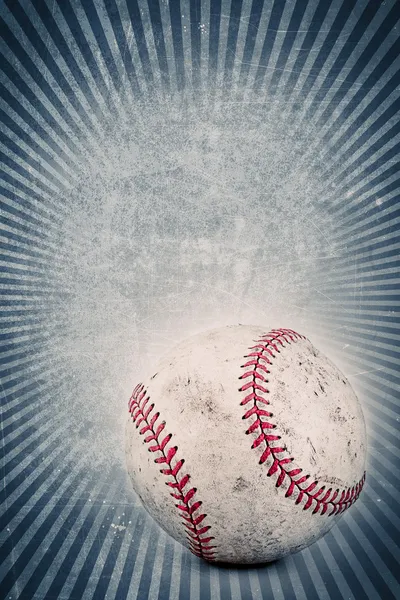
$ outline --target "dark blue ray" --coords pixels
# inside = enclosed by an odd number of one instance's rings
[[[53,159],[51,155],[46,152],[31,138],[25,134],[23,141],[37,152],[33,153],[24,151],[15,141],[8,136],[0,132],[0,140],[7,148],[15,153],[19,158],[24,160],[39,173],[56,185],[58,188],[65,188],[65,185],[50,172],[43,164],[46,163],[58,172],[61,176],[66,178],[69,183],[72,177]],[[20,129],[5,116],[4,121],[7,126],[16,132]],[[38,155],[38,160],[32,159],[32,154]],[[2,116],[0,111],[0,117]]]
[[[29,425],[29,421],[35,417],[39,416],[46,407],[41,404],[32,405],[32,396],[28,401],[22,402],[18,405],[19,409],[18,412],[21,412],[18,419],[13,420],[9,424],[4,426],[3,436],[5,440],[11,434],[16,432],[20,427],[24,427],[25,425]],[[35,428],[31,430],[31,433],[37,432],[38,427],[36,424],[32,426]],[[2,453],[4,458],[7,454],[5,449]],[[24,405],[25,411],[22,407],[23,403]],[[43,420],[43,426],[45,423]],[[43,393],[43,390],[40,392]],[[4,420],[6,419],[4,416]]]
[[[93,126],[90,121],[85,110],[79,101],[73,89],[58,66],[17,0],[5,0],[5,3],[24,31],[29,40],[43,62],[52,74],[55,80],[62,90],[88,130],[93,132]],[[12,51],[18,56],[22,63],[37,83],[42,82],[41,88],[48,96],[51,89],[37,67],[9,29],[7,35],[7,43]],[[70,124],[69,114],[64,110],[64,119]]]
[[[107,99],[109,105],[111,101],[111,96],[107,89],[104,79],[98,66],[91,47],[78,19],[75,14],[72,8],[69,0],[57,0],[58,5],[78,46],[80,52],[90,70],[97,87],[100,89]],[[113,58],[110,55],[110,63],[107,62],[110,52],[107,44],[103,50],[105,53],[105,60],[111,77],[117,90],[121,88],[122,84]],[[139,94],[139,86],[134,69],[127,69],[128,79],[131,85],[134,94]],[[100,38],[100,42],[102,39],[101,28],[96,30]],[[98,17],[96,16],[96,23],[98,23]],[[90,7],[88,7],[89,14],[90,16]]]
[[[376,502],[369,502],[367,506],[370,512],[384,530],[386,535],[395,543],[396,547],[398,547],[399,539],[399,532],[393,525],[393,523],[379,506]],[[381,501],[393,511],[395,515],[398,514],[399,506],[393,499],[382,484],[377,481],[373,475],[369,472],[367,475],[367,479],[368,485]]]
[[[8,37],[11,44],[11,49],[17,58],[21,59],[22,65],[25,59],[28,64],[25,68],[37,84],[42,90],[46,98],[54,107],[66,124],[79,136],[82,142],[83,134],[82,132],[66,110],[63,104],[58,98],[37,68],[17,41],[13,34],[8,35],[8,29],[0,16],[0,29],[7,33],[3,36],[6,42]],[[35,95],[20,75],[4,56],[0,56],[0,67],[10,80],[20,91],[23,96],[25,96],[32,106],[42,115],[45,120],[54,130],[69,146],[79,156],[78,148],[73,140],[69,139],[66,134],[44,105],[43,106],[42,100]],[[17,99],[14,104],[18,104]]]
[[[20,232],[24,232],[24,233],[33,235],[38,238],[44,240],[49,237],[49,232],[41,229],[36,229],[32,226],[25,225],[13,220],[9,218],[4,215],[2,218],[2,224],[14,229]],[[1,230],[4,235],[6,236],[10,233],[5,230]],[[0,155],[1,158],[1,152]]]
[[[306,595],[307,600],[319,600],[320,596],[317,591],[312,577],[306,564],[302,553],[295,553],[292,558],[295,565]]]
[[[397,561],[387,548],[381,538],[374,529],[369,521],[366,519],[358,508],[356,504],[352,510],[352,517],[358,525],[373,547],[390,570],[394,577],[398,578],[398,573],[396,565]],[[375,569],[371,569],[371,573],[375,571]]]
[[[340,178],[338,174],[333,181],[338,182],[344,179],[351,173],[355,171],[376,153],[393,139],[400,134],[400,122],[394,124],[392,128],[387,131],[374,143],[370,144],[359,157],[352,162],[345,168],[340,171]],[[341,155],[340,162],[343,164],[345,160],[351,157],[354,151],[357,151],[362,145],[359,138],[351,148]],[[324,177],[328,177],[338,169],[333,166],[324,172]],[[374,133],[367,130],[369,138],[370,139]]]
[[[201,69],[201,0],[190,0],[190,20],[191,42],[192,77],[192,85],[195,90],[199,88],[201,84],[200,67]]]
[[[104,599],[107,593],[107,587],[104,583],[104,581],[108,581],[112,578],[115,566],[117,562],[121,548],[124,542],[126,543],[126,536],[120,535],[114,535],[114,537],[102,570],[96,587],[94,593],[94,597],[99,600]],[[134,510],[131,505],[124,506],[125,523],[133,520]],[[155,546],[158,541],[158,535],[153,536],[151,535],[149,547]],[[154,561],[150,563],[148,561],[152,560],[153,556],[146,552],[145,563],[147,565],[152,566]],[[140,593],[142,593],[142,589],[139,584]],[[150,597],[143,594],[143,597]],[[105,527],[108,526],[105,522]],[[145,574],[146,570],[143,571]]]
[[[30,381],[16,391],[14,390],[9,391],[6,396],[4,393],[4,400],[2,401],[2,405],[3,409],[8,405],[14,403],[14,407],[18,412],[18,404],[15,400],[20,400],[26,394],[36,391],[41,384],[45,384],[45,381],[39,378],[33,381]],[[10,410],[14,410],[11,407]],[[39,337],[39,341],[41,341]]]
[[[369,600],[369,597],[351,566],[350,562],[346,559],[337,541],[333,536],[328,534],[326,537],[328,546],[337,562],[341,573],[345,578],[350,589],[355,598]],[[379,581],[375,582],[378,583],[378,588],[385,590],[385,597],[391,600],[395,600],[395,598],[390,590],[379,576]],[[350,546],[355,536],[349,536],[348,541]],[[359,544],[357,543],[354,550],[358,550]]]
[[[134,66],[128,42],[115,0],[105,0],[104,3],[115,37],[120,52],[120,56],[124,67],[124,71],[130,84],[130,87],[121,85],[120,90],[121,97],[126,97],[131,90],[135,96],[140,96],[140,89],[135,66]]]
[[[373,285],[368,286],[363,283],[362,288],[363,293],[372,292],[394,291],[398,290],[398,284],[395,282],[391,284],[383,284],[377,283]],[[325,289],[329,291],[330,288],[336,289],[336,283],[320,288],[325,290]],[[386,299],[389,297],[386,294],[384,295],[379,294],[379,298]],[[344,293],[345,292],[341,291],[339,297],[343,297]],[[373,297],[369,294],[367,297],[369,299]],[[375,337],[375,327],[373,335]],[[398,343],[400,346],[400,339]],[[341,279],[341,280],[343,284],[343,279]],[[398,344],[394,341],[393,343]],[[385,277],[385,281],[387,280]]]
[[[3,531],[6,527],[28,501],[35,496],[42,484],[44,484],[61,463],[64,467],[60,472],[56,480],[46,488],[42,495],[49,501],[57,489],[62,485],[64,478],[73,467],[73,463],[67,460],[69,454],[71,454],[71,449],[59,451],[58,455],[54,452],[59,448],[59,441],[56,440],[46,446],[43,452],[37,453],[35,457],[24,470],[15,477],[2,491],[1,497],[7,497],[19,487],[26,479],[28,475],[41,465],[43,460],[51,456],[55,456],[56,458],[48,462],[46,466],[30,485],[20,494],[17,500],[7,506],[6,510],[0,515],[0,531]],[[41,505],[42,500],[38,500],[16,527],[13,533],[13,542],[17,542],[24,534],[29,525],[33,523],[37,516],[37,511],[41,512],[45,506],[45,502]],[[0,548],[0,557],[6,558],[7,554],[6,547],[2,552],[3,545]],[[6,541],[5,544],[10,543]]]
[[[277,561],[276,567],[276,571],[279,577],[280,582],[284,596],[288,598],[295,596],[295,591],[293,588],[287,569],[286,565],[285,560]]]
[[[334,577],[333,570],[327,563],[318,545],[319,544],[312,544],[309,549],[318,571],[325,585],[326,590],[331,600],[334,600],[342,597],[341,592],[336,582]],[[336,563],[334,568],[337,568]]]
[[[400,478],[396,476],[395,472],[395,468],[391,465],[390,467],[385,467],[382,462],[377,459],[372,455],[369,458],[369,464],[383,477],[388,481],[390,481],[390,483],[395,489],[399,489],[400,485]]]
[[[21,247],[15,244],[12,244],[9,242],[0,241],[0,249],[7,253],[7,257],[9,257],[9,253],[15,255],[15,257],[19,257],[22,254],[24,257],[29,256],[37,259],[42,262],[47,262],[48,258],[40,252],[32,248],[26,247]],[[24,239],[22,236],[16,236],[15,241],[23,243]],[[7,233],[12,233],[4,230],[0,230],[5,237]],[[9,239],[14,239],[14,235]],[[13,258],[8,259],[13,261]]]
[[[218,67],[220,30],[221,22],[221,10],[222,0],[210,0],[210,18],[209,41],[209,50],[208,73],[208,81],[211,91],[213,91],[216,79]]]
[[[99,554],[106,538],[109,533],[109,524],[107,521],[111,521],[114,511],[114,507],[109,506],[106,511],[102,523],[102,527],[99,526],[94,540],[87,554],[85,563],[85,569],[81,569],[77,577],[70,593],[71,597],[79,597],[85,589],[87,585]],[[90,515],[90,522],[87,518],[87,523],[85,523],[85,527],[82,527],[83,537],[89,533],[89,525],[93,520],[95,516],[95,511],[93,511],[93,515]],[[65,576],[64,572],[59,573],[59,585]],[[70,549],[70,565],[73,566],[73,555]],[[75,553],[77,556],[79,548],[79,542],[74,545],[76,546]],[[106,593],[105,581],[103,579],[101,588],[102,587]],[[108,487],[104,486],[104,493]],[[66,573],[68,573],[68,569],[66,569]],[[53,587],[57,590],[56,586]]]
[[[376,184],[384,181],[392,176],[400,172],[400,161],[398,160],[400,144],[400,142],[393,146],[380,156],[376,158],[374,162],[365,167],[362,171],[346,182],[345,187],[341,188],[342,190],[353,189],[359,183],[366,181],[363,187],[357,189],[357,194],[361,195],[367,191],[371,187],[375,187]],[[393,164],[390,168],[382,172],[382,170],[387,164]],[[381,171],[379,175],[373,178],[371,176],[376,171]]]
[[[157,600],[162,600],[166,599],[170,597],[171,578],[172,572],[172,566],[174,554],[174,543],[170,537],[168,536],[165,543],[165,548],[162,559],[162,565],[160,581],[158,597]]]
[[[399,321],[398,315],[386,311],[386,314],[379,314],[374,316],[365,314],[361,311],[351,313],[351,319],[355,324],[358,321],[370,321],[372,325],[375,319],[385,323],[397,324]],[[325,317],[328,323],[331,321],[336,322],[338,317],[334,317],[331,313]],[[381,313],[385,311],[382,309]],[[389,387],[387,391],[390,391]]]
[[[362,112],[349,126],[347,130],[347,134],[343,134],[335,143],[335,146],[329,149],[332,153],[344,143],[344,141],[350,137],[367,123],[377,109],[390,95],[400,83],[400,69],[385,84],[370,103],[366,107]],[[356,93],[351,102],[342,110],[340,118],[341,122],[345,122],[359,105],[362,100],[363,91],[361,89]],[[393,62],[398,57],[400,49],[400,43],[399,41],[398,51],[394,52],[391,57]],[[392,109],[397,113],[398,109],[398,99],[396,99],[395,104]],[[391,52],[390,50],[386,56]]]
[[[269,21],[267,30],[265,35],[259,62],[257,69],[253,88],[255,92],[259,92],[264,81],[265,76],[271,56],[284,8],[284,3],[279,0],[274,0],[274,2]]]
[[[379,215],[380,210],[376,203],[377,200],[382,201],[386,195],[399,190],[400,186],[400,178],[389,183],[378,191],[361,200],[356,204],[350,204],[349,199],[338,200],[336,205],[331,207],[332,208],[327,207],[327,211],[331,214],[334,214],[339,208],[347,207],[347,212],[346,216],[352,215],[358,212],[358,216],[354,219],[353,223],[359,222],[359,215],[362,211],[363,208],[370,207],[372,211]],[[357,196],[361,195],[363,192],[367,192],[372,185],[379,183],[398,172],[398,168],[391,167],[373,181],[370,182],[370,185],[365,184],[362,188],[357,190]],[[389,199],[385,203],[384,208],[388,208],[392,206],[396,206],[398,202],[398,196]],[[352,222],[349,218],[347,221],[347,226],[351,226]],[[346,186],[345,191],[349,188]],[[371,216],[370,212],[367,216]],[[343,197],[343,191],[341,195]]]
[[[392,118],[400,111],[400,100],[397,98],[387,109],[372,122],[368,121],[368,116],[365,112],[364,118],[357,118],[358,127],[350,126],[350,130],[346,130],[329,149],[331,156],[338,154],[341,162],[341,148],[351,136],[349,134],[355,131],[359,134],[356,139],[343,154],[343,160],[345,160],[370,140],[372,136],[376,133]],[[325,145],[332,133],[329,131],[321,141],[321,146]],[[385,89],[388,96],[393,90],[393,83],[389,83]],[[394,86],[400,81],[399,71],[394,75]],[[361,134],[358,129],[368,122],[368,126]],[[356,104],[352,102],[351,105],[352,110],[348,110],[349,117]],[[341,114],[341,120],[344,120],[343,115],[347,111],[347,106]],[[398,52],[400,52],[400,41],[398,47]],[[339,174],[336,179],[340,180]],[[383,94],[380,95],[382,101]],[[357,101],[361,101],[360,97]]]
[[[241,15],[243,0],[232,0],[230,9],[227,44],[225,59],[223,82],[224,93],[228,94],[232,84],[232,72],[236,54],[237,41]]]
[[[365,224],[354,230],[355,237],[351,240],[342,239],[346,245],[346,249],[349,249],[360,246],[363,242],[368,241],[372,242],[369,251],[372,252],[375,250],[382,248],[387,248],[400,242],[400,240],[397,235],[399,227],[395,224],[381,229],[377,232],[373,232],[366,235],[361,234],[370,230],[370,224]],[[380,223],[391,222],[391,220],[399,217],[399,210],[393,211],[393,218],[391,213],[389,213],[385,216],[380,217]],[[373,207],[370,212],[370,216],[374,215],[376,209]],[[344,250],[342,255],[346,255],[346,250]],[[370,280],[376,280],[374,275]],[[391,235],[388,243],[387,236]],[[390,273],[386,277],[391,278]],[[364,277],[364,281],[368,281],[368,279]]]
[[[73,529],[85,506],[83,503],[76,503],[72,508],[66,517],[62,525],[46,551],[37,563],[34,571],[22,590],[21,591],[21,598],[33,598],[42,581],[61,549],[62,545],[65,541],[66,535]],[[60,507],[56,503],[52,510],[32,540],[45,538],[51,527],[54,523],[60,511]],[[80,471],[68,487],[65,493],[66,495],[72,492],[77,483],[82,480],[82,474]],[[81,493],[89,495],[95,484],[95,480],[89,480]],[[29,548],[30,556],[34,555],[35,549],[30,541],[23,553]],[[28,554],[24,562],[22,554],[18,560],[21,562],[20,571],[23,569]]]
[[[139,56],[147,85],[151,85],[153,82],[153,75],[150,63],[149,54],[147,46],[147,42],[144,33],[140,10],[138,5],[137,0],[131,0],[126,4],[131,21],[132,28],[135,38]]]
[[[376,332],[376,334],[389,335],[395,335],[398,333],[398,329],[394,327],[390,327],[384,326],[377,322],[374,326],[374,332]],[[356,324],[352,325],[352,330],[356,330]],[[392,277],[397,277],[397,273],[394,273],[390,275],[394,276]],[[400,405],[399,407],[399,412],[400,410]]]
[[[24,280],[21,284],[21,282],[20,278],[12,277],[0,277],[0,284],[11,286],[21,286],[21,285],[35,289],[37,287],[42,288],[42,283],[40,280],[42,276],[43,280],[43,275],[37,279],[39,280],[32,281],[28,280]]]
[[[10,138],[0,132],[0,140],[7,148],[18,156],[19,155],[20,160],[26,163],[50,182],[58,188],[66,191],[67,187],[49,171],[43,165],[41,162],[31,157],[31,155],[20,147]],[[1,153],[0,157],[4,165],[5,165],[29,179],[51,195],[55,192],[45,184],[44,184],[36,177],[31,175],[29,170],[21,166],[20,162],[12,159],[12,158]]]
[[[151,596],[149,593],[152,580],[153,569],[156,567],[155,558],[159,537],[160,528],[154,523],[153,523],[148,535],[149,539],[144,560],[144,566],[137,588],[139,597],[147,598]]]
[[[170,91],[170,81],[165,40],[162,22],[159,0],[148,0],[148,4],[155,46],[162,84],[166,90]]]
[[[395,448],[398,444],[398,437],[388,432],[386,428],[380,426],[378,420],[374,420],[373,426],[373,430],[378,440],[385,440],[386,443],[392,443]],[[370,406],[369,406],[367,411],[371,414],[376,413],[374,414],[378,415],[379,420],[385,422],[382,411],[379,411]],[[391,409],[393,403],[392,403],[386,401],[381,403],[382,406]],[[379,401],[379,397],[374,396],[374,401]],[[385,392],[379,388],[378,393]],[[371,381],[367,382],[371,385]],[[378,388],[379,383],[376,387]],[[393,421],[393,419],[390,420]]]
[[[350,227],[360,222],[360,226],[353,229],[353,239],[348,239],[344,236],[338,234],[338,244],[337,248],[340,248],[340,242],[345,245],[340,251],[342,256],[346,256],[349,254],[348,249],[361,247],[364,242],[370,241],[371,245],[370,252],[382,248],[389,248],[399,242],[397,234],[399,229],[396,223],[392,223],[399,215],[399,210],[395,210],[389,211],[385,214],[380,214],[380,208],[375,203],[366,211],[367,215],[364,219],[354,217],[346,222],[346,227]],[[395,196],[388,200],[382,205],[385,210],[399,205],[399,197]],[[369,233],[371,226],[371,221],[367,221],[373,216],[379,225],[383,225],[388,222],[392,224]]]
[[[177,90],[180,91],[184,89],[185,85],[185,72],[183,48],[183,39],[182,28],[181,11],[180,0],[170,0],[169,5],[170,20],[171,24],[173,47],[174,51],[175,67],[177,83]]]
[[[385,41],[387,37],[400,20],[400,11],[398,6],[393,6],[391,10],[386,17],[360,56],[355,64],[350,70],[321,115],[318,120],[318,125],[323,125],[331,116],[336,107],[346,95],[361,74],[367,67],[369,62],[378,49]],[[373,83],[372,74],[363,85],[368,93]],[[382,77],[385,71],[382,69],[372,71],[376,76]],[[360,34],[362,36],[362,27]],[[379,80],[377,78],[375,85]],[[378,7],[378,2],[375,6]]]
[[[290,53],[297,38],[304,14],[310,1],[308,0],[296,0],[290,20],[281,49],[279,53],[275,68],[271,78],[270,84],[268,90],[268,95],[274,95],[284,72]]]
[[[245,86],[250,68],[256,42],[257,35],[258,35],[260,20],[264,5],[264,0],[253,0],[251,8],[244,49],[242,63],[241,62],[239,81],[242,88]]]
[[[96,39],[100,51],[104,59],[104,62],[111,80],[113,83],[116,90],[119,91],[122,85],[122,81],[116,64],[100,20],[97,11],[96,7],[92,0],[82,0],[81,3],[87,17],[89,25]],[[111,114],[115,111],[115,106],[113,96],[109,96],[112,111]],[[72,9],[67,13],[75,25],[77,19],[74,17]],[[69,0],[66,3],[65,0],[57,0],[61,9],[61,2],[69,6]]]
[[[132,532],[132,539],[125,561],[116,593],[116,597],[124,598],[128,597],[128,592],[131,579],[136,558],[139,548],[140,541],[143,531],[145,520],[148,517],[141,511],[138,516],[134,529]]]
[[[95,113],[97,119],[104,119],[104,114],[73,54],[66,41],[46,3],[42,0],[32,0],[32,4],[50,35],[59,52],[63,57],[80,90],[85,96],[90,106],[91,111]],[[109,107],[111,106],[110,94],[103,84],[101,86],[102,80],[98,80],[99,89]]]
[[[239,587],[242,599],[243,598],[251,598],[252,595],[251,590],[249,577],[249,573],[245,571],[240,571],[238,574],[239,583]]]
[[[8,594],[14,583],[16,573],[21,574],[37,551],[39,546],[50,530],[59,515],[60,508],[56,503],[45,519],[29,542],[15,561],[12,568],[8,572],[3,579],[1,583],[3,593]],[[78,473],[72,480],[64,492],[68,495],[72,494],[74,490],[82,480],[82,473]],[[11,554],[14,546],[18,540],[14,536],[6,541],[4,550]],[[75,509],[74,514],[71,510],[69,521],[72,524],[78,517],[83,508],[78,505]],[[35,584],[31,588],[37,587],[41,584],[40,571],[38,567],[35,572],[37,575],[35,580]],[[61,536],[58,536],[58,542],[62,541],[68,531],[60,529]],[[87,483],[85,488],[88,492],[95,482],[92,480]],[[54,542],[51,545],[55,550],[56,546]],[[43,558],[38,565],[43,564]],[[54,560],[54,554],[50,557]],[[71,519],[71,512],[73,516]]]
[[[260,591],[264,600],[268,600],[274,597],[274,595],[271,584],[270,578],[268,572],[268,566],[257,569],[257,573],[260,584]],[[223,597],[231,600],[232,596],[229,590],[229,595]],[[229,580],[228,581],[226,586],[229,589]],[[221,590],[224,589],[220,581]]]
[[[44,313],[41,313],[41,311],[38,307],[36,310],[32,309],[26,310],[27,309],[15,310],[8,310],[6,311],[0,310],[0,317],[6,321],[12,317],[16,317],[14,323],[19,326],[33,325],[39,323],[46,324],[46,319]],[[4,348],[3,345],[0,351],[0,364],[4,364],[9,360],[5,358],[1,358],[1,355],[4,354]],[[24,357],[23,356],[17,355],[13,355],[12,360]],[[17,318],[19,317],[25,317],[23,318]]]
[[[358,0],[343,0],[341,7],[329,29],[328,33],[311,67],[299,94],[302,102],[304,103],[311,91],[315,82],[329,57],[334,46],[348,20]]]
[[[4,439],[4,446],[0,451],[2,458],[7,456],[11,452],[17,450],[22,443],[27,442],[32,436],[32,441],[28,444],[10,460],[4,464],[4,475],[11,473],[13,469],[32,453],[36,454],[37,450],[40,446],[40,444],[45,443],[49,435],[49,431],[42,435],[37,433],[40,426],[40,420],[38,421],[39,425],[29,425],[17,435],[7,442],[6,436],[17,431],[28,423],[30,413],[22,410],[18,419],[12,422],[9,426],[5,428]],[[12,493],[22,482],[26,475],[33,468],[28,466],[24,476],[19,475],[8,482],[8,494]],[[35,415],[40,414],[41,408],[35,408]],[[38,466],[39,463],[33,463],[34,466]],[[25,413],[28,415],[25,421]]]
[[[53,222],[58,224],[62,221],[57,217],[64,212],[64,207],[60,206],[56,208],[56,206],[53,200],[43,195],[36,192],[16,178],[0,169],[0,180],[10,185],[15,189],[20,191],[33,200],[37,201],[34,206],[34,211],[45,217],[50,214],[54,215],[54,211],[57,210],[57,216],[53,217]],[[2,187],[2,193],[4,193],[5,197],[12,199],[15,195],[10,196],[11,192],[7,189]],[[52,212],[48,212],[41,209],[41,206],[49,208]],[[24,249],[24,252],[35,252],[34,249]],[[21,205],[29,208],[29,203],[25,205],[21,199]]]
[[[0,83],[0,97],[27,123],[40,139],[50,147],[56,154],[59,159],[69,166],[74,166],[76,169],[76,165],[60,146],[31,115],[10,93],[6,87]],[[1,111],[1,120],[23,140],[27,139],[31,139],[31,137],[27,132],[23,132],[22,128],[8,115],[3,111]]]
[[[183,600],[183,598],[190,596],[191,576],[192,569],[191,568],[191,557],[189,552],[185,549],[182,553],[181,562],[180,573],[180,577],[179,598]]]
[[[207,563],[204,561],[199,561],[200,581],[200,600],[212,600],[211,581],[211,570],[212,568],[209,563]]]
[[[44,220],[33,216],[23,210],[24,208],[31,210],[32,204],[28,201],[23,199],[15,194],[12,193],[8,190],[0,187],[0,191],[3,195],[3,197],[8,198],[16,202],[16,203],[21,208],[17,209],[3,201],[0,201],[0,209],[4,212],[19,218],[24,221],[26,221],[38,227],[44,226],[49,227],[48,219]]]
[[[341,74],[354,49],[360,41],[364,33],[379,10],[382,5],[374,0],[369,1],[358,21],[349,36],[336,59],[326,75],[318,91],[315,95],[305,114],[305,121],[311,120],[318,108],[324,100],[329,90],[334,86],[338,76]]]
[[[282,93],[288,98],[292,95],[294,89],[298,81],[310,52],[313,51],[314,44],[330,8],[333,0],[320,0],[318,4],[309,27],[292,68],[290,70],[290,74],[286,82]]]

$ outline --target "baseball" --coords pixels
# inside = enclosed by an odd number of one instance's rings
[[[126,451],[127,467],[135,490],[147,511],[168,534],[188,548],[197,556],[209,561],[247,564],[268,562],[304,548],[323,536],[358,498],[365,480],[366,438],[365,422],[360,404],[348,381],[338,368],[303,335],[292,330],[236,325],[204,332],[182,342],[166,355],[150,375],[135,387],[129,402],[129,412],[126,430]]]

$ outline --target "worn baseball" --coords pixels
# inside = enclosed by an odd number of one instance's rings
[[[146,509],[164,530],[198,556],[209,561],[249,564],[271,561],[300,550],[319,539],[358,498],[365,480],[366,432],[361,406],[347,379],[330,360],[303,335],[289,329],[275,329],[238,325],[207,331],[181,343],[165,356],[149,377],[135,387],[130,400],[126,437],[127,466],[134,488]]]

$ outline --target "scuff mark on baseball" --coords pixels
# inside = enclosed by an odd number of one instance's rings
[[[126,437],[127,467],[134,487],[147,510],[163,529],[198,556],[210,561],[248,564],[272,561],[309,545],[326,533],[336,521],[358,498],[365,480],[366,438],[365,423],[360,403],[346,378],[329,359],[316,349],[308,339],[293,330],[236,325],[205,332],[180,343],[151,371],[158,376],[149,377],[135,387],[130,401]]]

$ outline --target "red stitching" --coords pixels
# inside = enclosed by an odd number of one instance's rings
[[[303,469],[299,468],[290,469],[289,465],[293,462],[294,458],[287,456],[285,446],[280,443],[274,447],[269,442],[280,442],[281,436],[268,433],[277,426],[269,419],[274,415],[263,408],[259,408],[258,403],[269,406],[269,401],[259,393],[269,394],[269,389],[256,382],[269,383],[264,374],[271,372],[260,361],[269,365],[273,364],[271,360],[287,344],[295,343],[300,339],[307,339],[302,335],[290,329],[274,329],[257,341],[257,345],[250,347],[251,352],[244,357],[250,361],[242,365],[242,369],[249,369],[238,378],[245,379],[251,377],[251,381],[244,383],[238,391],[250,391],[239,404],[246,405],[252,402],[251,408],[246,407],[246,411],[242,418],[247,419],[252,416],[257,417],[246,430],[246,434],[256,433],[258,437],[254,440],[251,447],[256,448],[265,442],[265,448],[260,456],[259,463],[264,464],[270,456],[273,461],[267,472],[267,477],[276,474],[276,487],[280,487],[287,477],[290,483],[284,497],[291,497],[296,490],[298,494],[295,504],[299,504],[306,499],[302,510],[308,510],[315,503],[312,514],[319,514],[324,515],[329,508],[329,516],[341,513],[352,505],[357,499],[364,485],[366,472],[355,486],[341,490],[330,488],[326,490],[324,485],[318,488],[319,481],[308,482],[310,475],[303,475]],[[307,482],[306,487],[300,487]]]
[[[178,446],[168,446],[173,436],[169,433],[163,437],[161,436],[166,424],[164,420],[154,429],[161,413],[155,412],[149,422],[149,417],[154,409],[154,403],[148,405],[150,398],[142,384],[138,384],[134,389],[128,405],[128,409],[137,428],[142,424],[144,424],[139,431],[140,435],[151,433],[143,439],[146,444],[155,443],[147,448],[149,452],[159,452],[160,456],[154,459],[154,463],[166,465],[160,472],[173,480],[165,482],[171,489],[170,495],[179,502],[175,505],[181,513],[191,552],[199,557],[212,561],[215,557],[213,550],[216,546],[209,545],[209,541],[216,539],[212,536],[204,536],[212,526],[206,525],[199,526],[204,520],[207,515],[202,513],[195,516],[196,511],[201,507],[202,501],[193,501],[197,491],[196,487],[189,487],[185,489],[190,479],[190,475],[180,473],[185,459],[176,460],[174,467],[172,463],[178,450]]]

